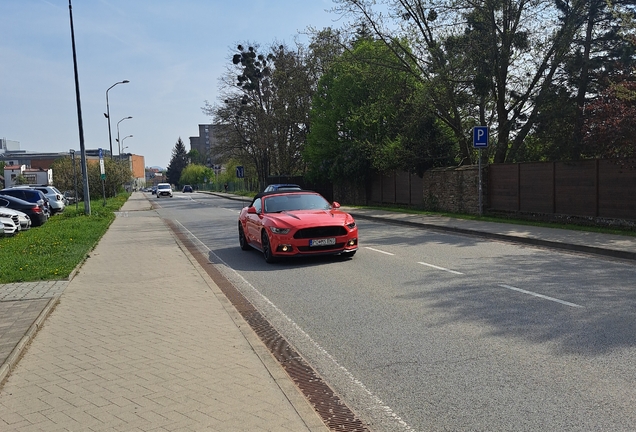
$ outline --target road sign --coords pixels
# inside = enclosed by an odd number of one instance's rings
[[[236,177],[239,178],[244,178],[244,167],[242,166],[237,166],[236,169]]]
[[[477,126],[473,128],[473,148],[488,148],[488,126]]]
[[[102,159],[103,159],[103,152],[102,148],[99,148],[99,158]]]

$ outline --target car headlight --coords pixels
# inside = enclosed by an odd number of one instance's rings
[[[285,228],[269,227],[270,230],[275,234],[287,234],[290,230],[289,228]]]
[[[356,223],[354,222],[347,224],[347,227],[350,229],[354,229],[356,227]]]

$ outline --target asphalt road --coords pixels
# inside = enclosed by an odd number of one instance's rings
[[[360,250],[353,259],[317,258],[266,264],[260,252],[239,250],[236,226],[241,203],[209,195],[176,193],[173,199],[159,199],[161,216],[177,221],[228,279],[246,295],[341,396],[352,409],[379,431],[588,431],[629,431],[636,425],[636,266],[628,263],[394,225],[359,220]]]

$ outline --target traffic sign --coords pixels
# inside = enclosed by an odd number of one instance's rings
[[[244,167],[242,166],[237,166],[236,169],[236,177],[239,178],[244,178]]]
[[[473,148],[488,148],[488,126],[475,126],[473,129]]]

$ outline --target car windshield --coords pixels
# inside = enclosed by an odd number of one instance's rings
[[[170,189],[170,185],[158,185],[158,189]]]
[[[283,195],[267,197],[264,201],[265,213],[276,213],[285,211],[306,210],[314,209],[327,210],[331,208],[331,205],[322,196],[313,194],[291,194],[287,195]]]

